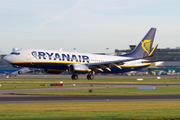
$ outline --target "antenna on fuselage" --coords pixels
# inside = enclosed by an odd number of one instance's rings
[[[74,48],[74,52],[77,52],[76,48]]]
[[[62,49],[61,47],[59,51],[62,51]]]

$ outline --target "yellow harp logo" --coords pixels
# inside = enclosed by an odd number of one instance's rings
[[[149,53],[150,51],[151,39],[149,40],[145,40],[141,42],[141,45],[144,50],[145,50],[148,55],[151,53]]]

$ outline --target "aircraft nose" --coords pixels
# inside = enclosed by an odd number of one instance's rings
[[[3,60],[6,60],[7,58],[7,56],[5,56],[4,55]]]
[[[7,55],[3,57],[3,61],[4,60],[9,63],[10,61],[10,57],[11,56]]]

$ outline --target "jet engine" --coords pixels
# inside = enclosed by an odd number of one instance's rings
[[[72,64],[71,66],[70,64],[69,70],[70,72],[80,74],[85,74],[89,72],[90,71],[91,71],[86,65],[82,64]]]
[[[20,70],[19,69],[18,74],[22,74],[22,71]]]

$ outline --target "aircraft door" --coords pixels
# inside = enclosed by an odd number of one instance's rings
[[[31,52],[30,51],[26,51],[27,59],[27,60],[31,60]]]

